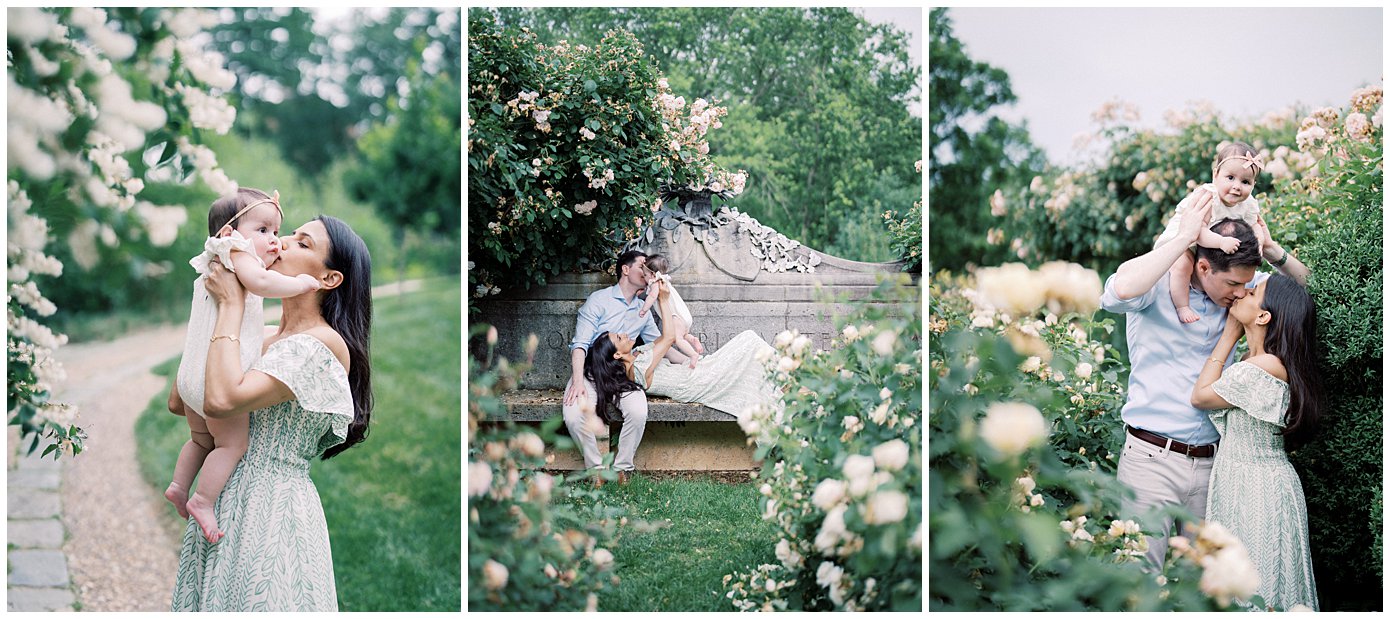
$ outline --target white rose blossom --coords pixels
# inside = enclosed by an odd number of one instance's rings
[[[876,491],[868,500],[864,514],[865,521],[869,524],[889,524],[901,521],[907,515],[909,499],[907,495],[897,490]]]
[[[846,495],[846,482],[833,478],[827,478],[818,483],[813,493],[811,500],[812,504],[821,509],[827,511],[840,502]]]
[[[1232,599],[1245,600],[1255,593],[1260,583],[1260,575],[1249,558],[1246,549],[1237,540],[1235,543],[1201,559],[1203,571],[1199,586],[1202,591],[1216,600],[1221,607],[1229,606]]]
[[[874,457],[856,454],[848,456],[842,466],[842,472],[848,482],[848,491],[851,496],[862,497],[870,491],[873,480],[873,474],[875,470]]]
[[[600,570],[607,570],[613,565],[613,557],[610,550],[599,548],[593,551],[592,559],[594,566]]]
[[[488,589],[494,591],[504,588],[508,582],[509,572],[506,566],[494,560],[490,559],[483,565],[484,586]]]
[[[876,466],[880,469],[891,471],[902,470],[909,460],[909,445],[901,439],[895,438],[872,448],[872,458]]]
[[[487,462],[469,462],[469,496],[480,496],[487,493],[491,486],[493,476],[491,467]]]
[[[1087,379],[1092,375],[1093,367],[1088,363],[1081,363],[1074,367],[1074,372],[1077,377],[1083,380]]]
[[[996,402],[988,407],[986,415],[980,425],[979,436],[995,450],[1006,457],[1017,455],[1043,442],[1049,433],[1046,423],[1038,409],[1026,403],[1010,402]]]

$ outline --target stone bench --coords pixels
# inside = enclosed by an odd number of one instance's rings
[[[739,471],[756,469],[759,465],[753,458],[754,448],[747,444],[746,437],[733,416],[698,404],[676,402],[663,397],[648,395],[648,419],[642,441],[633,463],[639,471]],[[499,422],[509,420],[520,424],[537,426],[546,419],[562,415],[563,390],[554,389],[518,389],[502,396],[507,410],[506,419],[493,418],[485,421]],[[583,468],[583,460],[577,449],[553,452],[554,460],[547,468],[562,470],[578,470]],[[616,451],[621,422],[609,425],[608,435],[598,437],[599,453],[605,455]],[[562,425],[559,432],[568,435],[567,429]]]

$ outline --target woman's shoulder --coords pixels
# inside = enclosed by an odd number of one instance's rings
[[[314,342],[332,354],[344,369],[348,369],[350,356],[345,339],[328,325],[320,325],[285,337],[267,345],[267,352],[278,343],[291,341]]]
[[[1261,370],[1268,375],[1283,382],[1287,382],[1288,378],[1287,371],[1282,362],[1277,356],[1269,353],[1265,353],[1245,358],[1245,362]]]

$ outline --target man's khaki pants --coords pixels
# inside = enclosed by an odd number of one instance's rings
[[[1174,452],[1141,440],[1127,432],[1117,472],[1119,481],[1134,491],[1135,497],[1124,502],[1121,508],[1123,517],[1137,519],[1146,530],[1166,532],[1162,537],[1149,537],[1147,556],[1159,570],[1163,566],[1168,544],[1167,537],[1173,526],[1172,518],[1156,514],[1141,520],[1149,510],[1165,505],[1181,505],[1187,508],[1197,520],[1205,519],[1209,484],[1214,457],[1196,458]]]
[[[644,390],[633,390],[620,395],[616,406],[623,422],[613,469],[619,471],[631,471],[635,469],[634,462],[635,454],[643,436],[648,414],[648,406]],[[576,399],[575,403],[563,405],[562,409],[564,421],[573,440],[578,444],[587,469],[600,466],[601,460],[595,435],[586,425],[585,416],[581,410],[580,400]],[[582,399],[591,407],[597,404],[597,392],[592,382],[585,378],[585,394]],[[566,390],[570,387],[567,381]]]

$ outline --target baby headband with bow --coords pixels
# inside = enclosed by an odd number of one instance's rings
[[[262,204],[269,203],[273,205],[283,218],[283,211],[280,206],[278,189],[271,196],[254,201],[245,206],[233,215],[228,221],[226,225],[230,225],[240,217],[254,208]]]
[[[1243,167],[1248,169],[1253,167],[1256,174],[1264,168],[1264,163],[1261,157],[1257,154],[1251,154],[1247,150],[1245,154],[1234,155],[1219,159],[1213,164],[1213,172],[1219,171],[1221,167],[1225,162],[1233,160],[1243,161]]]

